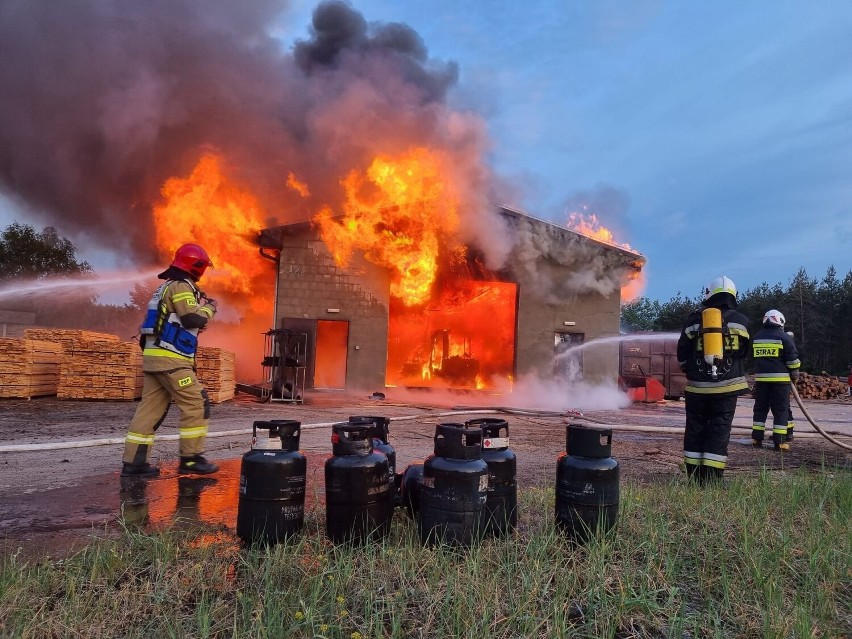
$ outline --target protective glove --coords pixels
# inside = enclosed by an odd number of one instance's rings
[[[206,298],[205,301],[205,307],[212,309],[212,313],[211,317],[216,314],[217,310],[217,304],[216,300],[210,298]]]
[[[799,379],[799,371],[792,371],[791,370],[790,375],[792,381],[795,382]]]

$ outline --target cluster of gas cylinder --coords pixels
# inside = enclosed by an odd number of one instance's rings
[[[435,426],[434,451],[423,463],[410,464],[403,473],[396,473],[396,452],[388,441],[390,418],[378,416],[350,416],[348,421],[331,425],[332,456],[325,461],[326,534],[333,543],[360,543],[388,536],[395,508],[402,507],[417,523],[420,540],[429,546],[438,543],[466,546],[483,537],[510,535],[517,525],[516,455],[509,447],[509,424],[502,418],[480,418],[461,423],[442,423]],[[242,457],[236,533],[243,541],[275,543],[301,531],[304,523],[307,459],[299,450],[300,422],[293,420],[254,421],[252,449]],[[611,454],[612,431],[570,423],[566,428],[566,451],[557,458],[555,524],[571,538],[583,542],[592,532],[611,529],[616,523],[619,498],[619,466]]]

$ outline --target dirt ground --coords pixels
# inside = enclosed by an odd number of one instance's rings
[[[391,418],[390,440],[397,452],[397,472],[432,453],[435,424],[484,417],[490,413],[465,413],[464,407],[476,407],[474,395],[459,395],[457,404],[433,404],[425,394],[421,403],[400,402],[342,393],[311,393],[304,404],[261,403],[251,395],[238,394],[234,400],[213,407],[207,456],[222,464],[222,470],[211,478],[177,478],[177,440],[157,440],[151,462],[161,465],[163,477],[143,485],[142,493],[127,490],[119,477],[122,440],[138,402],[88,402],[51,399],[0,400],[0,548],[9,553],[27,544],[52,552],[59,547],[68,548],[95,528],[112,526],[125,509],[143,513],[146,523],[163,523],[187,514],[221,526],[224,531],[234,530],[240,457],[250,446],[250,429],[254,420],[297,419],[303,423],[300,449],[309,457],[308,501],[322,500],[322,463],[330,453],[330,424],[354,415],[381,415]],[[571,421],[613,429],[612,454],[619,462],[622,483],[666,481],[681,474],[683,401],[671,401],[658,404],[635,404],[623,409],[564,414],[508,411],[497,414],[509,423],[512,450],[517,454],[518,486],[551,486],[555,481],[556,458],[565,448],[565,426]],[[796,406],[797,434],[791,453],[778,453],[769,446],[754,450],[747,430],[733,432],[727,474],[755,474],[765,468],[776,470],[852,467],[852,454],[820,437],[807,437],[813,430]],[[806,401],[807,410],[825,430],[842,435],[842,441],[852,442],[852,403],[845,399],[837,401]],[[116,443],[78,448],[6,452],[3,446],[81,441],[114,439]],[[752,400],[746,396],[739,400],[734,427],[750,428]],[[159,433],[175,436],[177,411],[173,409]],[[651,433],[627,429],[645,426],[675,428],[675,433]]]

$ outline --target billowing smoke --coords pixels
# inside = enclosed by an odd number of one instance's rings
[[[582,294],[595,293],[607,296],[618,292],[634,269],[634,260],[631,256],[554,225],[535,223],[525,217],[512,217],[511,228],[515,244],[512,255],[512,266],[514,274],[521,286],[526,286],[540,298],[546,301],[556,303]]]
[[[487,147],[484,124],[475,114],[450,110],[444,99],[459,77],[456,64],[431,59],[421,37],[406,25],[370,23],[347,3],[331,0],[317,5],[308,37],[288,51],[269,33],[276,23],[286,19],[286,0],[255,0],[247,4],[224,0],[83,0],[55,3],[2,0],[0,16],[0,188],[48,222],[77,237],[88,236],[102,246],[125,250],[133,262],[155,259],[150,211],[166,178],[188,174],[204,150],[214,148],[225,158],[230,175],[253,191],[273,225],[310,217],[323,205],[337,206],[341,198],[339,180],[352,169],[363,170],[376,153],[394,154],[418,144],[440,149],[454,157],[455,178],[467,194],[461,240],[480,246],[496,267],[509,250],[509,241],[490,204],[494,180],[482,161]],[[286,186],[291,172],[309,188],[309,195]]]

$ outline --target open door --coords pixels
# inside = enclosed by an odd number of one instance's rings
[[[314,388],[342,390],[346,388],[346,375],[348,348],[348,336],[349,322],[337,320],[317,320],[316,331],[316,342],[314,380]]]
[[[572,351],[572,348],[584,344],[584,333],[556,332],[554,336],[555,340],[553,373],[555,378],[564,381],[570,382],[582,380],[583,376],[583,355],[582,350]]]

